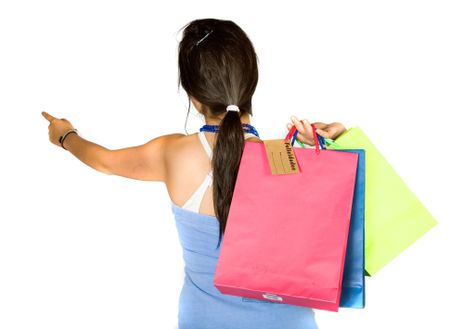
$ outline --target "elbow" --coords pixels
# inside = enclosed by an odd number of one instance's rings
[[[114,175],[114,170],[113,172],[111,164],[112,162],[112,155],[113,151],[112,150],[108,150],[104,152],[103,152],[101,156],[100,155],[99,160],[95,168],[96,170],[104,174],[109,175]]]
[[[101,167],[96,169],[98,170],[98,171],[104,174],[109,175],[114,175],[112,171],[109,170],[105,167]]]
[[[101,173],[108,175],[113,175],[113,172],[106,166],[102,164],[97,163],[95,164],[90,165],[90,167]]]

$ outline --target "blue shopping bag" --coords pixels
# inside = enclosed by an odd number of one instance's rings
[[[341,150],[341,151],[348,152],[358,153],[358,164],[352,209],[346,253],[343,277],[342,286],[342,290],[340,302],[340,307],[357,308],[364,308],[365,304],[365,294],[364,251],[364,228],[365,196],[365,151],[358,149]]]

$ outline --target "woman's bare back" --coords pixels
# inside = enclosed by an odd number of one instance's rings
[[[166,168],[167,168],[166,185],[169,196],[173,203],[181,208],[200,185],[211,169],[211,162],[200,141],[197,133],[187,135],[180,135],[173,143],[170,148],[171,150],[168,154]],[[199,213],[215,216],[212,192],[212,184],[206,191],[200,205]],[[216,133],[205,132],[205,136],[212,150],[214,149]],[[262,142],[258,137],[250,137],[245,141],[258,142]]]

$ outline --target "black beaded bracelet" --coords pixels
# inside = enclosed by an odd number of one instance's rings
[[[66,137],[71,133],[76,133],[78,135],[77,129],[72,129],[68,131],[62,136],[60,136],[59,141],[62,147],[67,150],[64,146],[63,143]]]

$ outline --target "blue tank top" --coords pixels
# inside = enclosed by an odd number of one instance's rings
[[[180,207],[171,202],[172,211],[174,215],[180,242],[183,250],[184,268],[184,283],[179,297],[178,324],[178,329],[313,329],[317,328],[313,309],[298,306],[223,294],[214,286],[213,281],[218,258],[220,253],[221,245],[216,249],[219,236],[219,223],[216,217],[198,213]]]

